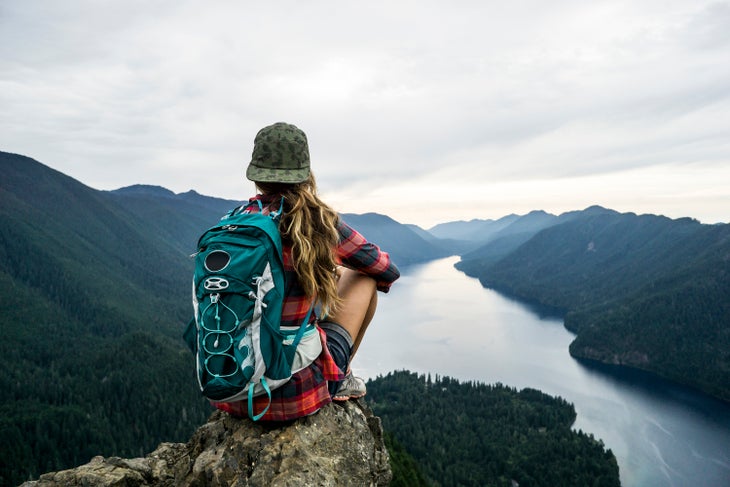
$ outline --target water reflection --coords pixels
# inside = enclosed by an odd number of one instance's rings
[[[463,380],[477,380],[489,383],[501,382],[518,388],[531,387],[564,397],[575,405],[578,417],[574,427],[592,433],[613,450],[619,461],[623,485],[660,486],[683,485],[730,486],[730,406],[646,374],[581,363],[569,357],[568,346],[574,336],[561,325],[563,320],[543,311],[537,314],[528,307],[481,286],[477,280],[467,277],[453,268],[456,257],[404,269],[402,278],[387,295],[381,295],[379,310],[353,365],[359,374],[370,377],[400,369],[451,376]]]

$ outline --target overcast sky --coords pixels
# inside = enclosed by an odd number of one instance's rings
[[[557,213],[598,204],[621,211],[694,217],[706,223],[730,222],[730,2],[629,0],[479,1],[306,1],[0,0],[0,150],[28,155],[99,190],[140,183],[234,199],[246,199],[254,190],[244,175],[257,129],[279,120],[295,124],[308,134],[313,167],[324,198],[341,212],[379,212],[427,228],[442,221],[497,217],[539,209]]]

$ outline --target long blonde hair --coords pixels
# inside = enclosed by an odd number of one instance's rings
[[[341,301],[337,292],[336,265],[335,249],[339,240],[339,234],[337,230],[339,215],[318,197],[314,176],[310,173],[308,179],[301,183],[292,184],[280,183],[256,182],[256,186],[266,195],[280,195],[284,197],[284,210],[279,225],[284,243],[291,246],[292,263],[300,284],[307,296],[316,297],[325,315],[336,311]]]

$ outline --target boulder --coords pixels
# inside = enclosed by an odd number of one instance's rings
[[[342,403],[332,403],[313,415],[285,423],[255,423],[247,419],[238,419],[218,411],[212,414],[208,422],[199,428],[187,443],[163,443],[146,457],[130,459],[95,457],[88,463],[73,469],[44,474],[37,480],[24,483],[21,487],[82,486],[86,487],[187,486],[354,486],[386,486],[392,478],[388,453],[384,445],[381,422],[360,399]]]

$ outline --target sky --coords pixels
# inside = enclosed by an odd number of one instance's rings
[[[255,187],[244,178],[257,130],[278,120],[294,124],[307,133],[313,167],[323,199],[343,213],[377,212],[427,228],[444,221],[494,218],[539,209],[556,214],[597,204],[623,212],[662,214],[674,218],[689,216],[706,223],[730,222],[730,2],[692,0],[590,1],[577,0],[489,1],[272,1],[268,2],[167,0],[0,0],[0,150],[27,155],[96,189],[113,189],[134,184],[160,185],[178,193],[193,190],[206,195],[241,200],[251,196]]]

